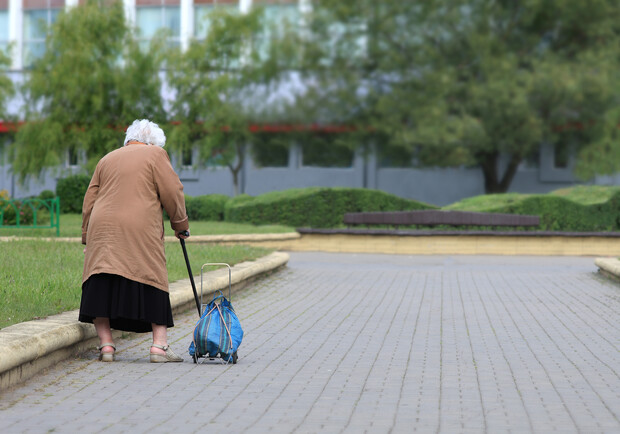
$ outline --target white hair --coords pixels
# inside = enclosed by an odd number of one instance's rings
[[[166,139],[164,132],[157,124],[146,119],[136,120],[127,128],[125,140],[123,146],[125,146],[129,141],[134,140],[151,145],[155,145],[160,147],[164,147]]]

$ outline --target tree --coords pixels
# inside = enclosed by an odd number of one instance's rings
[[[24,109],[25,124],[19,130],[11,150],[13,169],[23,182],[28,175],[39,175],[44,169],[56,167],[64,162],[68,153],[86,156],[86,169],[91,171],[101,157],[122,144],[125,128],[136,118],[148,118],[158,122],[166,122],[161,96],[161,83],[158,75],[161,59],[156,50],[141,52],[124,20],[122,4],[118,2],[103,8],[99,1],[92,0],[61,14],[47,36],[45,55],[35,62],[27,77],[24,87],[26,102]]]
[[[273,65],[277,58],[268,55],[266,40],[269,27],[263,20],[262,10],[258,9],[246,14],[233,13],[217,9],[209,15],[209,32],[204,40],[193,40],[186,52],[173,55],[169,60],[168,83],[175,93],[171,117],[174,121],[171,130],[170,148],[178,153],[198,149],[198,166],[204,167],[210,164],[226,165],[233,175],[234,195],[239,194],[239,174],[243,166],[246,146],[251,140],[250,125],[263,117],[263,103],[257,95],[264,94],[266,88],[276,81],[282,70]]]
[[[312,12],[310,32],[304,47],[304,71],[314,84],[304,96],[304,103],[319,117],[338,113],[341,121],[368,127],[385,139],[381,146],[405,149],[423,165],[438,166],[466,165],[479,167],[484,175],[485,189],[488,193],[507,191],[519,165],[544,143],[570,148],[581,156],[578,173],[586,176],[601,168],[611,172],[620,168],[620,158],[611,163],[604,157],[607,167],[597,165],[594,156],[620,152],[613,140],[616,134],[618,97],[618,45],[620,41],[620,6],[616,0],[598,0],[593,3],[576,0],[532,0],[527,2],[474,0],[429,0],[425,2],[322,0]]]

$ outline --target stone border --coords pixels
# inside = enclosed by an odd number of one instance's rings
[[[599,272],[607,277],[614,279],[612,280],[620,281],[620,260],[615,257],[609,258],[595,258],[595,265],[599,267]]]
[[[358,253],[380,253],[426,255],[448,254],[461,255],[529,255],[544,256],[548,255],[569,256],[613,256],[620,252],[620,232],[559,232],[537,231],[460,231],[369,229],[308,229],[301,228],[296,232],[269,234],[197,235],[187,239],[186,243],[197,243],[227,245],[242,244],[268,248],[281,251],[312,251]],[[48,238],[0,237],[0,241],[8,241],[22,239],[33,239],[66,242],[80,242],[81,238]],[[165,240],[176,241],[175,237],[168,236]]]
[[[90,349],[98,344],[98,339],[93,325],[77,322],[78,309],[45,318],[13,325],[0,330],[0,347],[2,351],[0,358],[0,391],[27,379],[65,359]],[[240,263],[232,267],[231,279],[233,291],[241,289],[254,280],[285,266],[288,262],[290,255],[280,252],[275,252],[257,260]],[[170,299],[173,311],[178,312],[195,306],[193,292],[189,279],[170,283]],[[226,268],[204,274],[203,285],[206,297],[221,289],[227,296],[228,286],[228,269]],[[200,295],[200,276],[195,277],[198,294]],[[114,338],[128,333],[115,331]]]
[[[477,236],[500,237],[565,237],[572,238],[587,237],[610,238],[620,238],[620,232],[573,232],[551,231],[523,230],[470,230],[466,229],[460,230],[448,230],[430,229],[416,230],[398,229],[346,228],[320,229],[318,228],[298,228],[297,230],[300,234],[347,235],[382,235],[406,237],[452,236],[458,237]]]

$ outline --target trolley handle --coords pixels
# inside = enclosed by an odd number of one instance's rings
[[[229,283],[229,295],[228,300],[231,301],[231,267],[229,264],[225,263],[206,263],[201,266],[201,288],[200,301],[201,307],[203,304],[203,271],[205,266],[215,266],[219,265],[228,267]]]

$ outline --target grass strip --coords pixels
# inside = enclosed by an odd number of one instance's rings
[[[79,308],[81,293],[81,281],[83,265],[83,247],[80,243],[50,242],[31,240],[0,242],[0,329],[10,325]],[[253,260],[271,253],[272,250],[241,245],[230,246],[187,244],[188,254],[194,275],[199,275],[201,264],[208,262],[224,262],[232,265],[244,261]],[[166,243],[166,252],[169,281],[175,281],[188,277],[180,243]]]
[[[250,224],[215,221],[190,221],[190,230],[192,235],[214,235],[237,234],[245,234],[282,233],[295,232],[294,228],[282,225],[256,225]],[[81,230],[82,218],[80,214],[61,214],[60,219],[60,237],[81,237]],[[44,229],[5,227],[7,228],[0,228],[0,236],[49,237],[55,237],[56,229]],[[167,220],[164,224],[166,231],[166,235],[175,235],[170,226]]]

